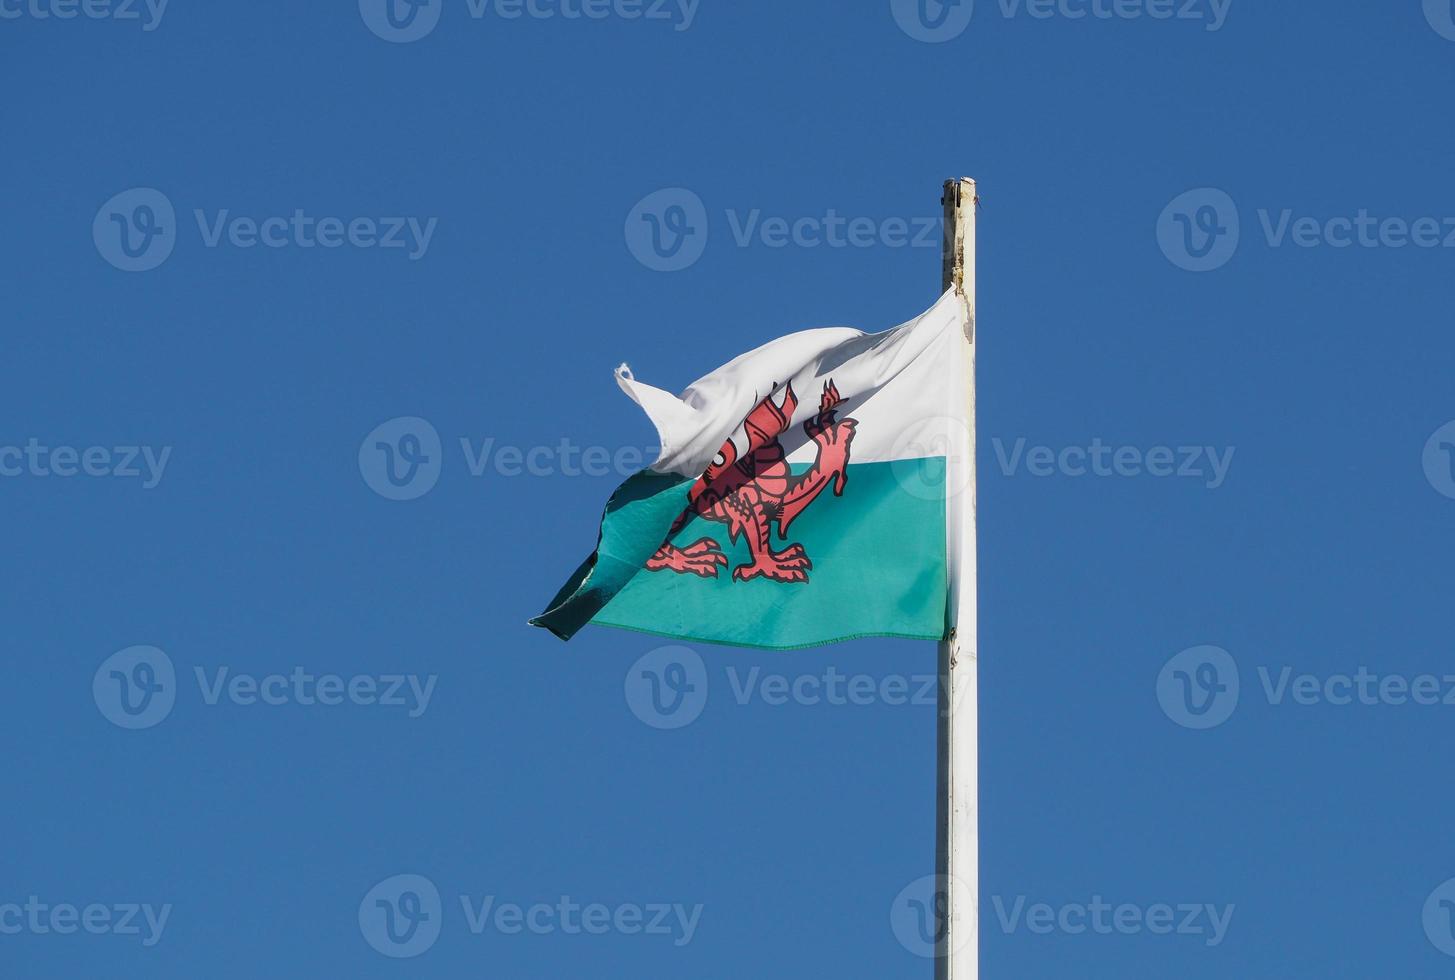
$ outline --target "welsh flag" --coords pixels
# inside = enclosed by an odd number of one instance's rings
[[[917,319],[878,334],[843,328],[812,329],[784,336],[737,358],[693,383],[679,397],[636,380],[625,364],[615,372],[619,386],[646,412],[657,430],[662,451],[652,466],[621,484],[606,506],[597,547],[533,623],[567,640],[589,622],[685,640],[775,649],[798,648],[869,636],[940,640],[947,632],[950,569],[959,567],[952,548],[973,505],[973,422],[969,395],[974,359],[963,303],[953,290]]]

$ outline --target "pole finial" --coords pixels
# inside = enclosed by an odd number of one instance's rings
[[[952,288],[963,294],[965,275],[966,253],[966,233],[972,226],[976,204],[978,200],[975,180],[967,177],[949,179],[945,181],[942,195],[943,217],[943,236],[942,293]]]

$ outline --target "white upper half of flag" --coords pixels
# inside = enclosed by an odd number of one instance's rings
[[[798,403],[781,441],[790,463],[812,463],[816,449],[801,426],[819,413],[821,396],[831,383],[842,398],[837,415],[858,420],[852,456],[855,462],[878,462],[939,456],[958,457],[971,442],[972,421],[968,417],[968,335],[963,302],[950,290],[928,311],[909,322],[877,334],[846,328],[819,328],[789,334],[742,355],[693,383],[679,396],[636,380],[625,364],[616,370],[618,383],[645,411],[657,430],[661,450],[652,470],[695,478],[711,464],[728,438],[745,446],[744,417],[768,395],[780,406],[790,386]]]

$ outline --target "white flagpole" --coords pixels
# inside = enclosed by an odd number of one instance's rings
[[[951,554],[959,557],[950,570],[951,638],[939,645],[939,710],[937,728],[937,914],[936,980],[979,980],[978,706],[975,421],[974,327],[975,323],[976,182],[965,177],[944,183],[944,247],[942,292],[955,286],[965,306],[967,329],[964,348],[968,430],[951,450],[947,473],[948,490],[960,493],[949,502],[952,515],[958,506],[961,517],[958,528],[952,519]]]

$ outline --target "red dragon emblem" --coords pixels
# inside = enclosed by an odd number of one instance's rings
[[[689,492],[689,504],[673,524],[667,539],[647,562],[646,569],[715,578],[729,560],[715,540],[707,536],[681,549],[670,542],[694,516],[727,525],[730,542],[745,536],[751,560],[733,569],[732,580],[747,581],[759,576],[781,583],[807,582],[812,563],[801,544],[793,543],[777,553],[770,546],[770,530],[775,523],[780,541],[786,538],[791,523],[832,483],[834,496],[842,496],[847,480],[847,467],[856,421],[850,417],[836,422],[836,410],[843,400],[831,379],[825,384],[818,413],[804,424],[804,431],[817,447],[816,459],[808,471],[793,475],[779,437],[789,429],[798,402],[790,384],[786,386],[782,404],[774,404],[772,393],[755,406],[742,423],[748,440],[742,455],[730,437]]]

